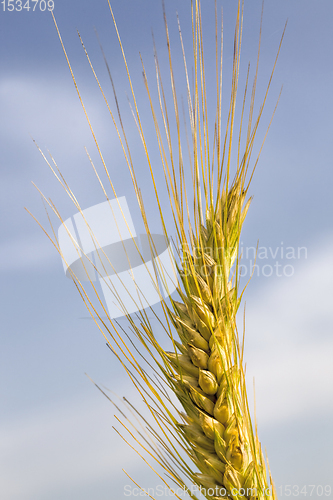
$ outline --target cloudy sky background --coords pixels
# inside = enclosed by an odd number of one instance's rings
[[[32,136],[46,154],[49,149],[84,208],[104,201],[83,147],[87,147],[100,172],[101,166],[49,12],[0,12],[0,113],[1,236],[0,253],[2,325],[0,359],[1,418],[0,423],[0,496],[6,500],[86,500],[122,498],[128,479],[121,471],[123,467],[146,488],[161,483],[112,430],[114,409],[83,374],[87,373],[97,382],[112,389],[116,394],[136,397],[125,374],[115,362],[70,281],[65,278],[60,257],[35,223],[24,210],[25,205],[46,225],[47,221],[41,200],[31,181],[55,202],[65,220],[76,211],[49,170],[33,142]],[[258,104],[266,85],[286,19],[288,26],[267,106],[259,142],[283,83],[282,97],[252,185],[254,199],[244,228],[243,245],[270,248],[277,256],[258,260],[260,276],[255,275],[246,293],[246,352],[249,393],[255,376],[259,437],[266,447],[277,486],[332,485],[333,348],[332,327],[333,232],[332,227],[332,65],[331,61],[333,5],[330,0],[267,0],[265,6],[261,60],[258,83]],[[54,12],[83,98],[119,196],[126,196],[135,224],[140,226],[125,164],[111,120],[85,58],[76,30],[81,34],[111,104],[115,108],[107,74],[94,31],[96,26],[111,68],[133,150],[144,196],[149,196],[151,187],[139,139],[127,102],[128,85],[106,0],[97,2],[57,0]],[[154,67],[151,34],[153,28],[163,72],[167,78],[166,51],[161,4],[151,0],[114,0],[113,5],[151,147],[157,177],[162,180],[157,152],[154,146],[151,121],[141,74],[140,51],[151,83],[154,87]],[[178,10],[188,54],[191,47],[189,1],[167,0],[167,13],[177,76],[182,70],[176,15]],[[241,83],[250,59],[255,67],[261,2],[246,2]],[[234,1],[217,1],[224,9],[225,35],[225,103],[228,97],[236,5]],[[214,42],[210,26],[214,19],[213,1],[204,2],[207,68],[214,64]],[[263,265],[275,266],[279,262],[281,276],[263,277]],[[297,259],[286,259],[286,248],[307,247]],[[150,218],[154,228],[159,229],[152,205]],[[286,265],[293,266],[289,278],[281,271]]]

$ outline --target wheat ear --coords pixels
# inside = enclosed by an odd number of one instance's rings
[[[245,204],[244,175],[239,171],[229,192],[224,191],[216,204],[207,210],[205,225],[200,226],[198,239],[193,235],[193,254],[184,248],[180,274],[183,287],[178,290],[183,302],[172,301],[174,311],[169,310],[172,321],[181,341],[177,346],[177,353],[168,353],[168,357],[177,372],[173,383],[175,391],[186,412],[185,419],[187,423],[179,426],[185,437],[192,445],[192,458],[201,472],[192,476],[194,480],[209,489],[224,486],[229,496],[237,498],[261,497],[267,486],[267,479],[264,473],[262,457],[253,433],[248,412],[241,349],[237,333],[235,317],[240,301],[237,292],[237,284],[230,277],[232,267],[236,262],[241,228],[251,200]]]
[[[258,62],[252,90],[244,153],[239,155],[248,78],[246,84],[240,123],[237,160],[231,182],[232,149],[242,32],[242,3],[238,1],[237,19],[235,32],[230,104],[224,138],[222,132],[222,46],[220,61],[218,55],[218,33],[216,20],[216,90],[217,102],[213,138],[209,134],[200,0],[191,1],[194,62],[194,88],[190,88],[181,30],[179,30],[187,85],[191,145],[189,149],[192,185],[188,181],[184,166],[179,107],[176,91],[167,22],[164,14],[168,46],[172,96],[176,125],[177,147],[172,146],[169,109],[166,102],[157,55],[155,59],[160,112],[163,124],[161,130],[143,65],[143,75],[154,122],[162,167],[164,171],[180,256],[178,292],[180,299],[169,302],[161,295],[162,314],[157,319],[174,348],[172,352],[166,351],[158,341],[145,309],[138,312],[139,325],[127,314],[129,329],[139,342],[135,345],[132,338],[110,317],[94,284],[88,276],[102,311],[98,310],[79,278],[71,271],[73,281],[97,326],[105,338],[109,347],[123,366],[145,404],[150,420],[131,408],[144,425],[147,436],[121,412],[124,420],[117,419],[135,442],[150,458],[154,460],[172,482],[183,488],[193,499],[197,498],[187,484],[187,480],[201,488],[207,499],[232,498],[236,500],[276,498],[270,471],[267,478],[265,462],[256,430],[252,425],[247,400],[243,357],[244,339],[240,339],[235,320],[243,292],[239,292],[239,246],[241,229],[251,201],[248,197],[248,190],[261,150],[248,177],[248,172],[254,141],[276,64],[276,60],[257,118],[253,119]],[[120,126],[113,114],[86,52],[91,68],[110,112],[132,178],[134,190],[149,239],[152,256],[158,258],[136,176],[131,152],[115,94]],[[134,116],[145,152],[165,237],[171,234],[164,218],[152,165],[124,52],[112,9],[109,0],[109,6],[122,52],[132,94]],[[56,25],[73,80],[85,113],[114,197],[116,193],[84,105],[58,29]],[[52,158],[50,167],[78,210],[83,215],[80,205]],[[43,196],[45,202],[62,222],[62,218],[52,202]],[[61,255],[62,251],[55,236],[48,235]],[[166,387],[177,397],[182,407],[176,406]],[[107,201],[108,195],[89,156]],[[157,378],[153,381],[143,358]],[[97,250],[102,250],[88,227]],[[85,254],[76,241],[76,248],[80,255]],[[87,254],[86,261],[99,272]],[[155,269],[156,274],[163,278],[163,270]],[[165,478],[158,474],[162,481],[169,485]]]

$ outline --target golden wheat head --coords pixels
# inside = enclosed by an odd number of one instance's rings
[[[256,429],[252,424],[247,399],[243,354],[244,340],[239,337],[235,318],[242,296],[239,281],[239,248],[241,229],[251,201],[248,190],[260,154],[252,161],[253,145],[276,63],[276,57],[269,82],[257,116],[253,116],[258,67],[258,61],[249,102],[247,123],[244,127],[249,79],[248,71],[242,103],[235,161],[232,157],[242,36],[243,6],[239,0],[235,30],[230,102],[226,112],[226,127],[222,128],[222,27],[218,28],[217,8],[215,25],[216,69],[205,69],[200,0],[192,0],[191,6],[194,66],[191,86],[181,29],[179,24],[180,47],[184,65],[188,110],[183,126],[172,61],[171,46],[165,12],[164,17],[168,51],[172,104],[167,101],[156,49],[155,62],[158,102],[154,104],[143,63],[144,82],[155,128],[157,145],[160,153],[160,165],[152,165],[145,134],[116,21],[110,3],[109,7],[120,45],[131,91],[132,112],[145,152],[165,238],[174,235],[179,258],[174,261],[177,272],[177,299],[166,300],[161,294],[161,311],[159,315],[151,308],[169,343],[169,350],[165,350],[157,339],[146,309],[138,313],[139,322],[128,314],[128,326],[123,329],[108,314],[95,284],[91,282],[95,296],[90,296],[79,278],[72,272],[72,278],[88,309],[112,351],[120,361],[146,406],[146,416],[132,408],[136,419],[129,420],[121,410],[122,419],[116,417],[131,440],[132,445],[146,462],[150,458],[166,475],[156,472],[166,485],[177,484],[193,498],[197,498],[188,485],[195,483],[208,499],[231,498],[235,500],[276,498],[271,476],[267,471]],[[83,46],[90,66],[111,116],[132,180],[134,190],[148,237],[152,257],[158,258],[147,214],[147,200],[142,198],[137,179],[138,167],[135,163],[114,90],[117,112],[113,112],[100,84],[88,54]],[[84,105],[58,29],[55,23],[76,89],[94,138],[110,187],[101,186],[107,201],[116,194],[115,189]],[[173,229],[168,226],[160,200],[155,169],[163,169],[174,225]],[[78,210],[83,213],[79,204],[53,159],[49,165]],[[216,111],[212,121],[208,115],[207,92],[216,94]],[[167,282],[163,266],[155,265],[151,278]],[[62,220],[54,205],[44,198],[53,212]],[[58,240],[49,235],[61,255]],[[95,237],[96,251],[104,253]],[[133,421],[140,419],[144,432]],[[184,161],[186,148],[190,158]],[[97,169],[89,158],[98,178]],[[185,134],[187,145],[182,145]]]

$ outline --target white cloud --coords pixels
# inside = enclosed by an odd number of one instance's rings
[[[0,245],[0,271],[10,272],[23,270],[23,269],[49,266],[52,263],[57,264],[60,258],[57,251],[43,232],[40,229],[40,233],[35,233],[31,235],[14,238],[6,241]]]
[[[52,79],[43,78],[25,74],[24,77],[6,77],[0,80],[0,98],[2,102],[2,135],[9,140],[18,142],[23,135],[30,139],[29,134],[34,135],[38,142],[38,137],[60,140],[66,143],[70,140],[74,148],[82,143],[82,138],[91,137],[79,100],[69,79],[62,76]],[[86,98],[86,105],[95,118],[101,120],[101,108],[105,109],[99,98],[98,87],[95,92],[90,92]]]
[[[118,481],[124,485],[129,481],[121,471],[122,467],[129,471],[134,464],[140,467],[142,463],[117,436],[112,427],[115,423],[113,406],[98,393],[89,398],[73,401],[63,401],[60,406],[53,404],[1,425],[0,432],[1,447],[0,458],[1,467],[0,482],[1,498],[8,500],[27,500],[33,498],[49,498],[50,491],[84,486],[107,477],[110,486]]]
[[[324,412],[332,414],[333,388],[333,337],[332,333],[333,315],[332,300],[333,284],[332,239],[327,239],[316,249],[310,249],[307,261],[297,267],[294,276],[281,280],[267,280],[267,284],[248,300],[246,319],[246,352],[248,384],[250,394],[254,375],[256,387],[258,420],[269,424],[305,415],[309,418]]]
[[[0,132],[3,143],[1,162],[0,204],[6,215],[5,223],[17,226],[16,220],[23,210],[23,206],[31,207],[39,196],[31,184],[32,180],[46,196],[51,198],[59,209],[70,204],[63,189],[55,178],[32,142],[32,135],[52,166],[51,153],[66,181],[83,207],[98,203],[106,198],[85,151],[86,147],[110,198],[114,195],[79,100],[68,73],[57,75],[53,78],[29,74],[0,77],[0,95],[1,113]],[[127,196],[133,196],[131,179],[116,131],[106,105],[97,85],[87,68],[87,83],[82,77],[78,83],[86,109],[115,189],[120,191],[126,190]],[[137,171],[143,184],[145,178],[150,186],[151,177],[133,118],[129,113],[128,101],[122,107],[124,123],[128,123],[127,137],[136,156]],[[115,106],[113,97],[109,93],[110,107],[114,110]],[[118,92],[123,98],[125,93],[122,86]],[[109,89],[109,82],[104,85]]]

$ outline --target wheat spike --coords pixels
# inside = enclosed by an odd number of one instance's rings
[[[243,344],[237,331],[236,316],[244,290],[240,292],[239,249],[241,229],[251,202],[248,190],[262,148],[248,175],[254,141],[274,71],[277,57],[257,118],[253,119],[258,63],[253,83],[244,150],[241,157],[240,148],[249,74],[246,81],[239,131],[237,161],[232,169],[232,153],[242,34],[243,8],[238,0],[230,101],[225,131],[222,135],[222,40],[219,48],[216,12],[216,113],[211,135],[208,111],[200,0],[192,0],[191,5],[194,62],[193,89],[190,85],[181,29],[179,32],[186,79],[190,132],[188,140],[192,186],[185,171],[180,114],[174,76],[168,27],[164,9],[172,95],[172,109],[167,104],[156,49],[155,60],[159,107],[154,106],[144,66],[143,75],[155,128],[161,163],[169,196],[180,260],[177,269],[179,274],[178,299],[169,301],[161,296],[162,314],[156,317],[174,349],[168,352],[159,344],[145,309],[138,312],[140,325],[128,314],[128,330],[137,343],[109,316],[98,291],[88,275],[102,313],[98,308],[80,280],[71,272],[73,280],[87,308],[110,348],[122,365],[146,406],[149,419],[130,406],[130,411],[144,428],[145,434],[121,411],[123,420],[117,419],[136,445],[129,444],[141,455],[138,448],[164,471],[169,479],[189,494],[191,498],[197,498],[186,482],[197,485],[207,499],[259,500],[276,498],[271,476],[267,477],[265,463],[257,433],[253,428],[248,407],[243,356]],[[152,258],[158,257],[136,175],[131,151],[115,94],[119,125],[106,98],[88,55],[84,47],[90,65],[113,121],[133,183],[134,190],[151,247]],[[108,1],[123,57],[131,91],[132,110],[145,152],[165,238],[171,234],[164,217],[154,173],[131,79],[112,7]],[[58,29],[55,23],[72,77],[114,196],[116,192],[83,102]],[[52,158],[51,169],[81,214],[81,207]],[[62,222],[61,216],[51,201],[42,195],[46,204]],[[107,200],[108,194],[89,155],[90,160]],[[175,130],[170,130],[170,112],[175,114]],[[61,256],[62,252],[56,239],[48,235]],[[176,406],[169,392],[176,395],[182,408]],[[163,268],[153,270],[163,280]],[[178,145],[174,146],[171,137],[175,131]],[[99,272],[87,254],[87,261]],[[158,474],[162,481],[169,486],[165,478]],[[96,250],[102,250],[95,239]]]
[[[172,301],[173,309],[168,311],[187,355],[177,356],[170,352],[170,359],[177,372],[175,386],[180,393],[179,398],[185,409],[187,425],[180,426],[185,437],[193,444],[193,459],[202,473],[193,475],[193,480],[216,489],[224,487],[228,494],[234,498],[252,498],[259,490],[264,491],[268,486],[263,474],[255,443],[251,442],[248,417],[244,397],[245,383],[240,358],[240,349],[235,319],[240,300],[237,295],[237,286],[230,277],[232,267],[235,263],[241,228],[250,202],[245,203],[244,174],[239,171],[228,193],[224,192],[216,205],[209,208],[206,215],[206,224],[200,227],[198,238],[193,237],[193,255],[188,251],[183,252],[180,274],[183,287],[178,291],[184,302]]]

